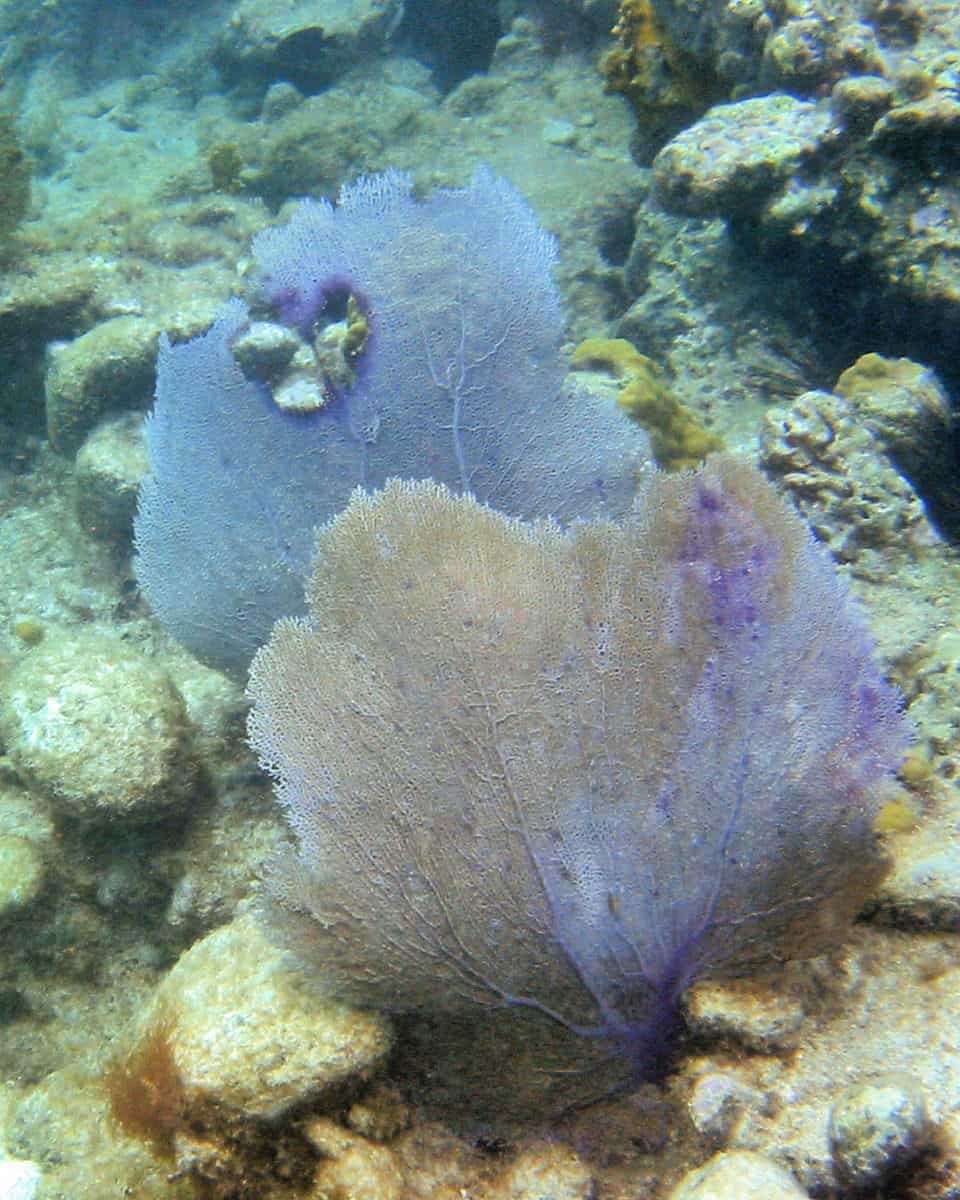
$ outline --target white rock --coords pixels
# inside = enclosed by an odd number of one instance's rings
[[[0,1200],[34,1200],[41,1178],[41,1171],[36,1163],[23,1160],[0,1159]]]

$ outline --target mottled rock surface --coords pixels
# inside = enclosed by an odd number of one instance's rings
[[[656,157],[652,168],[658,193],[668,206],[691,215],[710,216],[755,212],[779,194],[802,165],[810,161],[835,134],[829,112],[821,106],[786,95],[772,95],[716,106],[688,129],[675,136]]]
[[[591,1171],[577,1155],[565,1147],[545,1145],[529,1148],[516,1157],[504,1173],[500,1183],[504,1200],[539,1200],[545,1196],[555,1200],[590,1200],[595,1194],[595,1183]]]
[[[63,815],[85,822],[115,820],[150,821],[184,805],[196,779],[184,702],[166,672],[119,638],[95,631],[69,638],[49,638],[21,661],[0,686],[0,730],[11,758],[27,780]]]
[[[829,1134],[832,1153],[838,1177],[843,1185],[857,1189],[882,1186],[892,1173],[929,1146],[930,1127],[926,1103],[921,1088],[907,1075],[893,1073],[853,1084],[842,1093],[831,1110]]]
[[[286,78],[318,87],[330,81],[363,56],[379,50],[396,27],[403,13],[402,0],[328,0],[321,6],[307,0],[290,3],[279,0],[244,0],[233,9],[216,48],[220,63],[232,76],[241,73]]]
[[[959,507],[951,456],[954,420],[948,395],[933,370],[906,359],[892,359],[866,353],[839,376],[833,392],[808,391],[790,405],[768,409],[761,434],[761,461],[766,469],[788,488],[818,535],[841,562],[849,563],[854,574],[874,582],[937,567],[943,576],[940,586],[929,591],[951,593],[957,562],[933,519],[938,514],[948,521]]]
[[[797,249],[808,264],[824,253],[849,269],[843,284],[866,305],[904,320],[898,302],[947,303],[951,314],[960,300],[960,239],[956,233],[958,199],[950,164],[960,122],[955,57],[960,21],[953,3],[884,3],[879,0],[838,0],[827,8],[804,0],[777,6],[754,0],[713,0],[695,5],[683,0],[662,0],[655,7],[669,37],[734,95],[734,103],[707,112],[662,149],[657,161],[663,198],[683,210],[735,218],[749,210],[754,222],[743,230],[752,245]],[[778,109],[805,112],[810,104],[828,125],[830,135],[815,138],[817,153],[794,154],[791,134],[778,117]],[[759,151],[763,186],[751,196],[726,166],[740,154],[750,165],[743,182],[757,178],[758,138],[753,112],[770,112],[770,142],[766,157]],[[928,313],[949,339],[956,315]],[[750,95],[737,100],[738,89]]]
[[[366,1078],[382,1064],[392,1039],[385,1021],[320,998],[313,983],[295,969],[282,951],[269,942],[254,917],[244,916],[206,936],[181,958],[159,988],[153,1012],[145,1024],[149,1032],[158,1022],[169,1022],[169,1041],[188,1107],[207,1106],[247,1117],[275,1119],[293,1105],[328,1094],[347,1081]]]
[[[752,1110],[762,1109],[764,1101],[763,1095],[732,1071],[708,1070],[697,1078],[690,1092],[687,1104],[687,1110],[696,1130],[712,1143],[719,1145],[727,1143],[733,1136],[738,1124],[745,1114]]]
[[[33,839],[7,835],[0,837],[0,918],[29,904],[39,893],[44,877],[44,862]]]
[[[803,1004],[795,990],[783,985],[744,983],[704,983],[695,984],[689,991],[684,1000],[685,1018],[694,1033],[714,1039],[731,1038],[742,1044],[767,1053],[793,1046],[797,1043],[804,1016]]]
[[[76,460],[76,501],[78,518],[86,532],[92,537],[111,543],[119,549],[130,550],[139,485],[149,466],[142,436],[143,417],[138,413],[126,413],[102,422],[88,436],[78,452]]]
[[[687,1174],[670,1194],[669,1200],[806,1200],[807,1194],[791,1175],[772,1160],[751,1151],[720,1152],[704,1166]]]
[[[171,1179],[171,1164],[155,1157],[146,1143],[125,1135],[110,1114],[109,1101],[101,1081],[72,1066],[51,1074],[24,1094],[15,1107],[8,1127],[8,1146],[15,1154],[36,1161],[43,1173],[41,1200],[57,1200],[68,1195],[72,1200],[103,1200],[110,1196],[134,1195],[140,1200],[186,1200],[197,1195],[190,1179]]]
[[[135,316],[120,316],[102,323],[70,342],[60,343],[52,348],[45,386],[47,429],[52,444],[63,453],[75,451],[94,424],[108,410],[145,404],[152,392],[154,360],[158,333],[156,325]]]
[[[29,794],[0,783],[0,917],[13,917],[39,895],[46,876],[48,863],[53,857],[54,828],[45,811]]]

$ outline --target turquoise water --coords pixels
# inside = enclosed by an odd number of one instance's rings
[[[960,251],[956,4],[514,0],[265,0],[121,3],[8,1],[0,13],[0,1197],[618,1198],[717,1195],[950,1195],[957,1189],[960,983],[957,751],[960,578],[955,414]],[[602,569],[560,529],[459,525],[425,504],[412,526],[337,527],[309,567],[310,527],[392,474],[444,483],[524,519],[627,521],[635,492],[646,505],[629,563]],[[263,633],[226,663],[215,652],[221,627],[270,608],[282,573],[315,626],[276,635],[284,662],[261,659],[251,696],[284,732],[267,736],[260,707],[247,740],[246,666]],[[163,485],[170,535],[149,581],[133,544],[139,489],[152,468]],[[175,438],[199,394],[216,402],[209,423],[192,424],[165,476],[143,428],[157,389]],[[804,580],[788,510],[811,530],[852,596]],[[660,481],[721,448],[749,465],[732,487]],[[870,654],[906,713],[911,748],[876,732]],[[247,403],[242,454],[218,436]],[[263,233],[323,212],[301,241]],[[226,306],[244,329],[202,343]],[[728,514],[723,539],[696,524],[717,503]],[[151,597],[207,623],[194,638]],[[288,482],[279,509],[265,499],[266,475]],[[765,804],[750,806],[759,762]],[[877,644],[861,654],[861,619]]]

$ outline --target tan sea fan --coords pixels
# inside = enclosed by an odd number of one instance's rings
[[[898,765],[907,735],[896,695],[880,678],[865,625],[824,551],[756,470],[729,457],[716,457],[695,474],[650,477],[631,517],[622,523],[524,524],[432,483],[391,482],[379,494],[356,493],[348,508],[319,532],[307,619],[281,621],[252,667],[250,737],[277,789],[297,845],[270,883],[279,911],[333,985],[360,1002],[396,1010],[451,1010],[481,1004],[520,1005],[609,1044],[643,1077],[655,1073],[684,988],[702,974],[739,973],[770,957],[818,952],[843,930],[882,868],[872,832],[873,786]]]

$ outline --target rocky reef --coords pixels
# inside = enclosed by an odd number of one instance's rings
[[[11,206],[0,264],[0,850],[0,1197],[99,1200],[107,1196],[420,1200],[665,1197],[901,1195],[946,1200],[960,1189],[956,1025],[960,1017],[960,708],[960,577],[956,434],[958,262],[956,4],[902,0],[530,0],[291,4],[262,0],[28,4],[0,4]],[[243,686],[193,659],[154,619],[132,571],[132,531],[161,334],[175,347],[207,334],[225,302],[248,305],[254,325],[271,316],[254,286],[253,239],[290,221],[288,202],[308,195],[328,203],[361,175],[408,172],[416,203],[466,187],[480,162],[508,181],[555,240],[560,378],[585,339],[629,342],[635,376],[613,379],[609,360],[581,358],[573,382],[582,402],[623,418],[630,382],[682,468],[717,444],[761,470],[828,551],[874,632],[881,672],[899,691],[916,736],[895,780],[870,800],[880,847],[891,864],[829,955],[727,980],[703,977],[684,990],[676,1049],[663,1081],[584,1094],[563,1028],[345,1003],[299,971],[264,930],[260,882],[284,852],[286,825],[247,741]],[[309,330],[311,361],[341,365],[360,324],[344,305]],[[544,1078],[561,1082],[571,1105],[559,1116],[542,1106]]]

